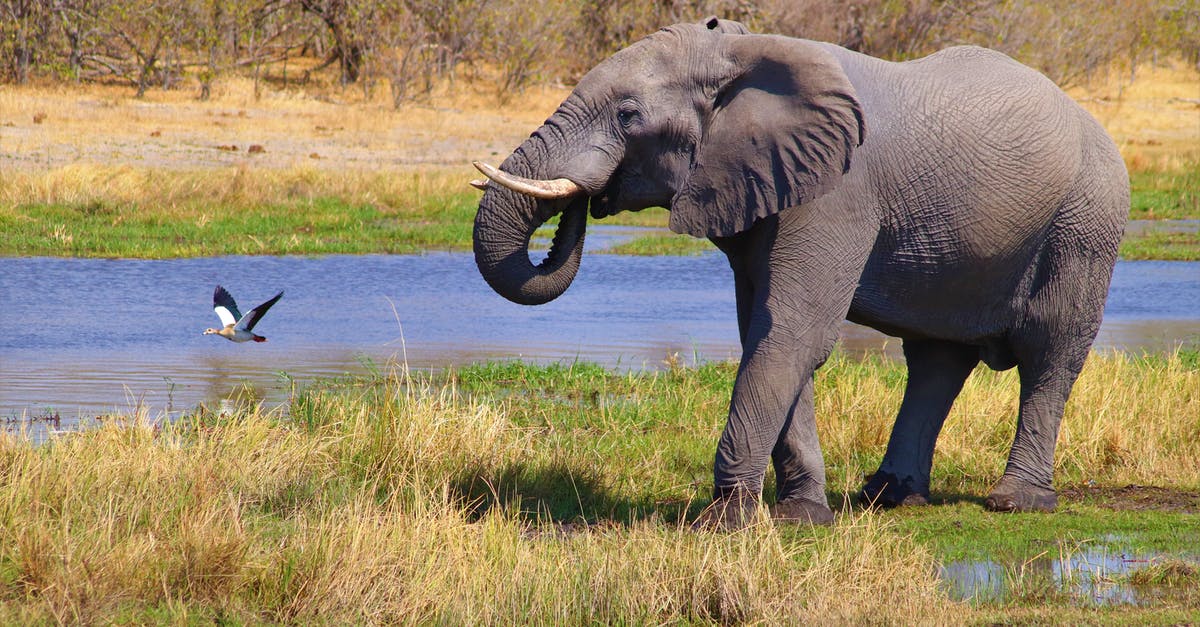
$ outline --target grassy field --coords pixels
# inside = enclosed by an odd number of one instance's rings
[[[412,253],[427,250],[469,250],[472,220],[478,196],[465,182],[478,175],[467,164],[474,158],[498,162],[548,115],[567,92],[561,88],[543,87],[524,93],[519,103],[499,108],[482,86],[441,93],[433,105],[394,110],[379,96],[365,100],[356,89],[327,95],[268,91],[256,100],[249,82],[225,81],[210,102],[198,102],[185,92],[153,92],[139,101],[120,88],[13,87],[0,94],[0,255],[163,258],[236,254]],[[1132,86],[1116,78],[1071,93],[1103,123],[1120,146],[1131,174],[1134,219],[1200,219],[1200,106],[1190,103],[1200,79],[1194,69],[1145,68]],[[1131,235],[1121,251],[1126,258],[1200,259],[1199,228],[1196,233]],[[625,244],[617,252],[628,254],[688,254],[712,247],[684,236],[653,236]],[[665,211],[618,215],[605,222],[666,226]]]
[[[713,451],[725,417],[734,371],[730,363],[625,375],[589,365],[485,364],[434,377],[411,377],[402,371],[299,389],[284,410],[257,409],[225,416],[201,409],[175,424],[151,425],[153,417],[115,418],[40,445],[0,433],[0,623],[450,623],[454,624],[705,623],[1200,623],[1200,355],[1183,352],[1158,357],[1092,356],[1067,409],[1056,461],[1061,504],[1056,514],[989,515],[981,503],[1003,466],[1015,430],[1016,374],[977,370],[948,421],[935,458],[932,507],[874,513],[857,507],[852,496],[881,458],[906,375],[897,363],[836,355],[817,376],[817,413],[838,523],[827,529],[776,527],[766,521],[734,534],[692,533],[686,525],[707,502]],[[468,250],[477,194],[467,186],[470,159],[500,160],[546,117],[567,92],[551,86],[532,90],[505,109],[468,88],[401,111],[352,90],[330,94],[267,91],[256,100],[248,83],[230,79],[203,104],[184,92],[153,91],[136,101],[122,88],[23,87],[0,90],[0,255],[160,258],[233,254],[320,254]],[[1072,92],[1113,134],[1131,171],[1134,219],[1200,219],[1200,144],[1195,71],[1148,67],[1133,86],[1116,81]],[[1072,558],[1098,550],[1149,560],[1136,575],[1100,575],[1102,584],[1134,591],[1140,603],[1095,603],[1073,590]],[[937,574],[945,564],[993,562],[1004,592],[995,598],[959,601]],[[1125,258],[1200,259],[1200,234],[1146,234],[1124,243]],[[652,235],[617,247],[621,254],[689,254],[712,246],[687,237]],[[621,224],[666,226],[665,211],[619,215]]]
[[[145,420],[110,420],[39,446],[7,435],[0,439],[0,622],[440,622],[480,624],[544,623],[829,623],[914,624],[1020,622],[1193,622],[1200,617],[1200,557],[1193,542],[1200,531],[1200,363],[1191,353],[1139,359],[1119,355],[1091,358],[1066,412],[1056,465],[1062,502],[1056,514],[989,515],[980,502],[1001,471],[1015,425],[1015,375],[979,370],[971,377],[938,445],[931,507],[871,513],[850,504],[853,493],[881,456],[905,375],[894,362],[836,357],[818,374],[817,409],[837,521],[832,528],[775,527],[766,521],[732,535],[693,533],[685,525],[706,502],[713,448],[723,422],[733,371],[731,363],[623,375],[592,366],[481,365],[434,378],[412,378],[401,371],[298,390],[284,414],[252,410],[228,416],[199,412],[171,425],[149,426]],[[1149,569],[1102,582],[1140,592],[1141,604],[1096,604],[1050,575],[1074,555],[1099,548],[1150,559]],[[955,600],[937,575],[940,564],[989,559],[1003,571],[1004,595],[971,602]]]

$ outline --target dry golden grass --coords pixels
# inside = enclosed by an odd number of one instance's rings
[[[657,499],[695,497],[698,488],[679,482],[696,463],[707,466],[727,401],[731,364],[645,375],[611,375],[591,367],[549,368],[511,365],[465,372],[435,386],[392,375],[346,387],[300,394],[290,408],[290,421],[257,410],[231,416],[203,414],[163,428],[148,427],[143,418],[60,436],[42,446],[0,434],[0,622],[270,622],[514,624],[649,623],[887,624],[956,623],[980,619],[979,609],[953,603],[937,585],[935,545],[955,538],[916,539],[901,528],[921,512],[844,511],[830,530],[781,529],[764,522],[730,534],[694,533],[649,511],[628,517],[605,513],[605,498],[662,507]],[[1143,359],[1093,355],[1070,401],[1058,450],[1059,483],[1141,483],[1183,490],[1200,488],[1200,375],[1192,356]],[[852,494],[870,460],[882,452],[904,377],[896,364],[836,357],[818,377],[818,412],[827,462]],[[934,490],[981,494],[999,476],[1016,420],[1013,374],[979,371],[971,377],[939,442]],[[973,533],[994,545],[1017,529],[1045,544],[1064,525],[1090,514],[1005,516],[984,513],[979,505],[922,508],[931,521],[950,511],[969,523],[951,534]],[[552,500],[574,512],[603,512],[587,524],[563,525],[537,514]],[[566,473],[600,490],[553,493],[550,476]],[[593,395],[639,399],[592,412],[577,404]],[[482,485],[508,498],[472,497],[467,485]],[[511,387],[530,378],[538,394],[514,396]],[[1187,524],[1186,513],[1153,524]]]
[[[314,395],[301,408],[309,428],[285,424],[259,412],[180,428],[111,423],[37,447],[5,437],[0,442],[0,621],[51,620],[58,622],[225,620],[285,622],[394,622],[476,624],[619,622],[801,623],[819,621],[901,624],[950,621],[961,611],[938,591],[931,552],[892,530],[882,518],[869,513],[843,517],[830,532],[786,540],[768,523],[734,534],[695,534],[682,527],[646,522],[566,531],[551,523],[533,526],[514,509],[494,509],[476,519],[451,488],[463,474],[489,477],[506,464],[537,463],[532,431],[517,427],[492,407],[463,401],[446,390],[407,392],[396,380],[381,398],[360,402],[340,396]]]
[[[336,173],[305,163],[292,167],[275,169],[246,164],[166,171],[151,167],[81,162],[43,170],[16,170],[7,172],[0,182],[0,209],[24,203],[39,204],[60,204],[81,207],[96,203],[150,208],[167,219],[201,219],[215,208],[236,208],[259,203],[336,198],[347,204],[380,204],[398,208],[413,208],[412,198],[441,197],[465,191],[470,168],[438,166],[392,170],[348,170]]]
[[[1097,80],[1089,87],[1073,89],[1070,93],[1103,124],[1120,148],[1131,172],[1150,170],[1175,171],[1185,167],[1194,167],[1200,160],[1200,70],[1177,60],[1166,60],[1158,67],[1143,66],[1138,69],[1136,80],[1130,84],[1127,70],[1113,71]]]
[[[264,168],[312,167],[328,170],[363,169],[392,171],[410,166],[467,166],[472,159],[505,156],[550,114],[567,91],[548,87],[530,88],[512,107],[497,107],[494,97],[459,83],[455,89],[443,88],[430,105],[410,105],[396,111],[385,98],[385,90],[368,99],[356,90],[314,96],[298,91],[266,91],[256,100],[252,83],[245,79],[227,79],[208,102],[199,102],[191,90],[149,92],[144,99],[134,99],[127,88],[104,86],[5,87],[0,93],[0,169],[53,169],[81,163],[170,169],[248,165]],[[249,153],[250,145],[262,146],[262,152]]]
[[[393,171],[410,167],[453,166],[468,172],[471,159],[502,159],[550,114],[569,91],[562,87],[538,86],[525,91],[501,107],[486,79],[462,80],[439,87],[429,104],[413,104],[394,110],[382,85],[368,98],[357,88],[310,94],[298,89],[274,90],[264,87],[256,99],[252,82],[241,77],[220,80],[209,102],[197,101],[193,88],[172,91],[152,90],[140,101],[126,87],[96,86],[5,87],[0,93],[0,170],[47,170],[82,164],[190,170],[226,166],[253,166],[258,169],[299,167],[340,172],[349,169]],[[1121,147],[1132,170],[1177,167],[1200,160],[1200,106],[1187,100],[1200,99],[1200,73],[1178,61],[1140,68],[1137,80],[1129,85],[1127,74],[1115,71],[1086,88],[1073,89],[1071,93],[1102,122]],[[263,146],[263,153],[248,154],[250,145]]]
[[[1200,370],[1176,357],[1137,357],[1122,353],[1091,356],[1072,391],[1064,416],[1056,450],[1056,481],[1063,486],[1096,481],[1106,485],[1171,485],[1193,490],[1200,487]],[[981,495],[1000,477],[1015,434],[1020,389],[1016,371],[995,372],[981,366],[969,377],[947,420],[937,444],[933,475],[944,483],[934,489]],[[903,390],[902,379],[887,376],[871,363],[857,363],[842,357],[828,376],[818,373],[817,408],[827,463],[856,468],[865,450],[883,455]],[[862,476],[848,473],[834,489],[854,494]],[[820,420],[821,416],[855,418]]]

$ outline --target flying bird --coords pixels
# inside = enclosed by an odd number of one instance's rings
[[[204,335],[214,334],[219,335],[231,341],[240,343],[250,341],[265,342],[266,338],[252,332],[253,328],[265,314],[283,295],[283,290],[269,300],[255,307],[243,316],[240,312],[232,296],[221,286],[217,284],[213,296],[213,304],[214,310],[224,326],[220,329],[209,328],[204,331]]]

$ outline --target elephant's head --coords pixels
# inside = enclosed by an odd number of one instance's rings
[[[498,293],[517,303],[540,304],[556,298],[569,286],[579,265],[588,208],[594,218],[656,206],[669,208],[671,230],[700,237],[728,237],[749,228],[756,220],[813,199],[829,190],[849,167],[851,153],[864,137],[863,116],[852,85],[831,53],[811,42],[778,36],[750,35],[739,23],[713,19],[701,25],[682,24],[666,28],[613,55],[587,73],[554,114],[501,164],[500,172],[492,171],[475,220],[474,249],[481,274]],[[528,244],[534,229],[559,213],[563,214],[549,256],[537,267],[528,258]]]

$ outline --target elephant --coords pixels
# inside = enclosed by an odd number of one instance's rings
[[[770,461],[775,473],[775,502],[766,510],[778,522],[832,523],[814,414],[813,377],[832,352],[844,319],[901,339],[908,380],[882,460],[857,496],[867,504],[886,507],[928,504],[934,445],[952,404],[978,363],[999,371],[1017,367],[1020,391],[1016,431],[1005,469],[982,504],[991,511],[1054,511],[1058,501],[1052,482],[1054,453],[1063,410],[1099,327],[1129,207],[1129,182],[1123,158],[1100,124],[1045,76],[996,51],[972,46],[953,47],[904,63],[878,59],[825,42],[750,32],[741,23],[711,18],[700,23],[671,25],[619,51],[587,72],[553,114],[499,165],[476,164],[489,177],[472,183],[483,190],[474,223],[473,244],[477,268],[493,290],[516,303],[538,305],[562,295],[579,269],[588,213],[595,219],[650,207],[666,207],[671,231],[711,240],[732,268],[741,355],[725,425],[714,454],[712,502],[695,521],[700,527],[737,528],[764,508],[761,494]],[[527,249],[534,230],[556,215],[560,217],[548,256],[535,266]]]

